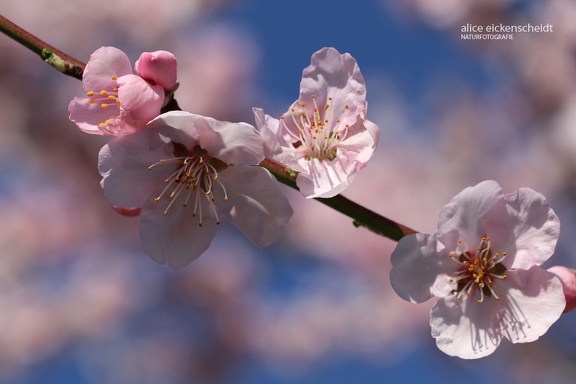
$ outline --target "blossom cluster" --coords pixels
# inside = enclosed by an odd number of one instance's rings
[[[258,165],[267,157],[298,173],[297,184],[305,197],[332,197],[344,190],[373,154],[378,141],[379,127],[365,118],[367,108],[365,83],[355,59],[332,48],[325,48],[312,55],[312,64],[304,70],[299,99],[278,120],[267,115],[260,109],[254,108],[258,130],[250,124],[219,121],[209,117],[178,110],[163,111],[177,88],[177,59],[167,51],[143,53],[135,65],[136,74],[132,73],[130,62],[125,53],[114,47],[102,47],[93,53],[85,69],[82,82],[87,97],[74,99],[69,105],[70,119],[86,133],[116,136],[100,150],[98,167],[103,178],[101,184],[107,198],[116,211],[127,216],[140,216],[140,231],[143,250],[155,260],[176,267],[185,266],[206,250],[212,241],[223,218],[235,225],[257,246],[267,246],[280,238],[282,227],[292,215],[292,209],[272,173]]]
[[[236,226],[257,246],[264,247],[278,240],[293,211],[274,176],[260,164],[266,159],[276,162],[295,174],[297,187],[305,198],[331,198],[345,190],[374,154],[380,135],[379,127],[367,118],[366,85],[356,60],[348,53],[342,54],[333,48],[323,48],[312,55],[311,65],[304,69],[298,99],[278,118],[267,115],[261,108],[253,108],[255,124],[220,121],[208,116],[167,108],[177,88],[177,61],[173,54],[165,51],[143,53],[135,65],[135,75],[125,53],[114,47],[102,47],[93,53],[85,69],[82,82],[86,97],[76,98],[69,105],[70,118],[85,133],[114,136],[100,151],[98,165],[103,190],[112,207],[122,215],[140,216],[140,234],[143,250],[155,261],[177,268],[185,266],[198,257],[210,246],[223,219]],[[458,194],[441,212],[437,231],[433,234],[414,234],[401,239],[392,255],[391,284],[398,295],[411,302],[420,303],[434,296],[438,298],[431,311],[432,334],[441,350],[450,355],[466,358],[482,357],[492,353],[504,337],[515,343],[533,341],[545,333],[561,314],[575,306],[575,274],[559,266],[546,271],[541,266],[553,254],[559,234],[560,222],[542,195],[526,187],[506,196],[496,181],[485,181]]]

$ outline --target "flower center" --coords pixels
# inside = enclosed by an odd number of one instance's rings
[[[107,110],[111,107],[113,108],[115,107],[119,109],[121,105],[118,96],[118,88],[117,84],[108,89],[104,89],[97,92],[92,90],[87,92],[86,94],[89,98],[90,104],[99,104],[103,110]],[[102,122],[97,125],[102,129],[111,124],[112,124],[113,120],[112,119],[108,119]],[[111,78],[116,83],[117,78],[114,74]]]
[[[340,119],[333,119],[334,114],[340,111],[331,111],[332,97],[328,97],[328,102],[324,107],[319,108],[316,101],[316,97],[312,94],[311,98],[314,106],[313,110],[307,109],[304,102],[296,101],[290,109],[289,116],[296,127],[296,131],[288,127],[285,120],[287,115],[282,115],[281,120],[284,128],[294,140],[292,143],[294,147],[303,151],[307,160],[315,158],[321,160],[334,160],[336,157],[337,147],[340,142],[345,139],[348,132],[348,123],[342,128]],[[347,103],[343,108],[348,109]]]
[[[479,296],[478,303],[482,303],[485,297],[493,297],[498,301],[500,298],[493,289],[493,284],[496,279],[506,279],[506,268],[502,263],[506,256],[506,252],[498,253],[492,253],[490,246],[490,239],[484,236],[475,252],[466,251],[463,248],[461,239],[458,243],[456,251],[450,252],[449,256],[454,262],[458,264],[458,268],[454,273],[454,278],[450,278],[450,282],[457,281],[457,287],[454,292],[459,300],[464,292],[468,297],[478,292]]]
[[[222,191],[224,201],[228,200],[226,188],[218,178],[218,174],[229,166],[219,159],[210,157],[205,150],[198,146],[194,147],[192,151],[188,151],[184,145],[174,142],[174,158],[163,159],[149,166],[149,170],[159,166],[177,164],[177,168],[164,180],[165,186],[158,196],[154,198],[155,203],[167,197],[170,201],[163,213],[166,217],[176,201],[180,199],[182,208],[193,205],[192,215],[199,218],[199,226],[202,227],[203,214],[202,199],[206,199],[211,213],[215,216],[216,224],[220,224],[215,202],[216,202],[215,193],[217,188]]]

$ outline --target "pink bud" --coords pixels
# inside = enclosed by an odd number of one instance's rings
[[[564,311],[565,313],[570,311],[576,307],[576,271],[562,266],[554,266],[550,268],[549,267],[548,271],[558,276],[562,284],[562,285],[566,300],[566,307]]]
[[[153,52],[144,52],[136,62],[135,64],[135,68],[139,75],[150,83],[161,85],[166,91],[171,89],[175,86],[177,79],[177,62],[176,58],[172,53],[165,51],[157,51]]]

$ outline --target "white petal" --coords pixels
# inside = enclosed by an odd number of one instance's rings
[[[466,188],[452,199],[441,211],[438,223],[438,239],[449,249],[455,249],[457,245],[458,240],[462,240],[466,246],[475,248],[482,237],[487,235],[485,226],[481,222],[486,213],[497,203],[501,206],[500,210],[505,211],[503,196],[501,188],[497,182],[490,180],[479,183],[475,186]]]
[[[485,297],[484,302],[478,303],[475,298],[471,299],[465,296],[459,301],[453,296],[441,299],[433,306],[431,313],[432,336],[436,338],[437,346],[447,354],[467,359],[484,357],[494,352],[504,337],[515,343],[532,342],[546,332],[549,328],[561,315],[565,306],[565,302],[560,281],[552,274],[538,267],[533,267],[529,270],[507,271],[507,280],[498,280],[498,285],[494,284],[494,289],[502,299],[498,301],[491,297]]]
[[[281,235],[281,226],[287,222],[292,215],[293,211],[287,199],[283,194],[277,181],[266,169],[258,166],[236,166],[228,168],[219,175],[219,179],[226,187],[230,203],[234,206],[230,211],[224,213],[230,222],[237,226],[256,246],[263,247],[271,244],[279,239]]]
[[[494,352],[499,345],[503,337],[502,333],[494,332],[490,326],[490,320],[493,313],[493,300],[477,303],[474,299],[470,299],[465,296],[459,301],[452,295],[438,300],[432,308],[430,322],[432,329],[432,335],[436,340],[437,347],[449,356],[455,356],[465,359],[472,359],[484,357]]]
[[[174,202],[168,211],[167,215],[162,214],[171,200],[166,198],[156,202],[150,198],[143,206],[140,217],[140,236],[143,250],[155,261],[162,264],[167,264],[174,268],[179,268],[187,265],[201,255],[210,245],[218,229],[218,226],[205,199],[201,199],[202,211],[202,226],[200,226],[200,215],[193,216],[193,203],[184,208],[181,201]],[[182,197],[176,197],[182,200]]]
[[[392,268],[390,275],[391,284],[396,293],[405,300],[415,303],[420,303],[426,301],[434,295],[441,296],[447,295],[455,288],[455,284],[450,284],[447,273],[453,263],[447,255],[444,259],[436,253],[437,243],[434,235],[416,234],[403,237],[398,243],[391,256]]]
[[[112,205],[127,207],[140,207],[150,196],[152,192],[163,185],[163,180],[174,170],[167,166],[156,167],[151,170],[147,168],[162,159],[172,158],[172,144],[164,142],[155,130],[144,130],[131,135],[115,137],[101,149],[99,155],[98,170],[103,177],[101,184],[107,198]]]
[[[517,192],[509,194],[505,196],[510,221],[513,226],[513,231],[515,239],[516,255],[512,268],[519,268],[526,269],[534,265],[540,265],[552,256],[560,233],[560,222],[553,210],[549,208],[547,201],[543,195],[528,188],[521,188]]]
[[[250,165],[259,164],[264,158],[264,141],[256,129],[247,123],[235,123],[219,121],[212,118],[181,111],[171,111],[161,115],[149,123],[149,127],[174,127],[176,131],[167,130],[165,134],[174,141],[183,144],[191,151],[196,144],[207,151],[210,156],[215,157],[229,164],[238,165]]]
[[[352,181],[355,175],[348,175],[338,157],[331,161],[325,160],[313,159],[307,160],[302,159],[299,163],[303,163],[308,167],[308,172],[299,173],[297,177],[297,185],[301,193],[307,198],[330,198],[342,192]]]
[[[561,282],[554,274],[534,265],[530,270],[519,270],[514,273],[508,272],[507,286],[509,286],[505,303],[507,311],[505,316],[501,323],[502,327],[502,333],[513,343],[521,343],[534,341],[544,334],[558,319],[564,310],[566,303]]]

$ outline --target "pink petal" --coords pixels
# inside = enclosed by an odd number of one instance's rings
[[[122,51],[114,47],[101,47],[92,54],[84,70],[82,82],[83,88],[86,92],[91,91],[98,92],[101,90],[108,89],[116,85],[116,81],[113,77],[117,78],[132,73],[132,69],[130,61],[126,54]]]
[[[354,58],[347,53],[341,55],[335,48],[324,48],[312,54],[311,65],[304,69],[300,89],[300,100],[311,105],[310,98],[313,94],[321,108],[328,103],[328,97],[332,97],[331,105],[327,112],[330,120],[333,112],[343,116],[341,118],[343,124],[347,123],[353,125],[357,111],[365,108],[365,101],[366,91],[364,79]],[[346,120],[348,114],[353,121]]]
[[[159,115],[164,101],[164,89],[159,85],[151,85],[139,76],[130,74],[118,78],[119,89],[118,92],[118,98],[123,109],[129,112],[133,119],[146,122],[150,121]]]
[[[219,179],[225,186],[229,197],[229,201],[233,204],[233,208],[225,214],[229,221],[235,225],[258,247],[265,247],[278,240],[281,235],[281,226],[285,224],[293,214],[290,204],[283,194],[277,181],[266,169],[258,166],[235,166],[228,168],[219,175]]]
[[[121,112],[116,108],[102,109],[99,105],[90,103],[89,98],[80,98],[76,97],[70,103],[68,109],[70,114],[69,119],[75,123],[83,131],[90,134],[96,134],[101,135],[106,134],[99,128],[99,124],[104,122],[109,119],[115,119]]]
[[[172,89],[176,83],[177,79],[177,62],[176,58],[172,53],[165,51],[156,51],[154,52],[146,52],[142,54],[135,64],[135,68],[140,76],[152,84],[156,84],[161,86],[166,90]]]

